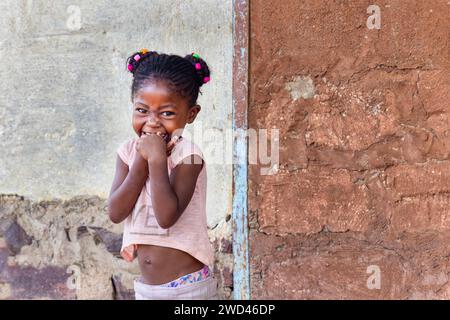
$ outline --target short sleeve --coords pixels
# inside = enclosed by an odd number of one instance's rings
[[[131,150],[130,149],[132,146],[131,140],[129,140],[124,142],[123,142],[116,151],[121,160],[126,164],[129,165],[130,159]]]
[[[174,167],[181,163],[183,159],[190,156],[191,155],[197,155],[204,160],[204,157],[202,152],[198,146],[194,143],[185,139],[184,138],[181,142],[176,145],[172,151],[171,157],[172,159],[173,167]],[[196,164],[202,164],[200,163],[193,163]]]

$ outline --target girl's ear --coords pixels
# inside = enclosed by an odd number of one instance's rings
[[[196,118],[196,117],[200,111],[201,110],[201,106],[197,104],[193,106],[188,110],[188,116],[187,123],[191,124]]]

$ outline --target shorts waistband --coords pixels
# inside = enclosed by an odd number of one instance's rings
[[[177,287],[185,284],[197,282],[205,279],[211,276],[212,275],[211,271],[207,265],[205,265],[202,269],[180,277],[167,283],[159,285],[159,286],[164,287]]]

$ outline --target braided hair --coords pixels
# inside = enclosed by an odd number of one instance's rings
[[[159,53],[155,51],[149,51],[143,48],[141,51],[133,53],[127,60],[127,70],[133,74],[133,80],[131,88],[131,99],[133,102],[136,92],[150,82],[157,80],[164,80],[171,90],[188,99],[188,106],[191,107],[196,104],[199,92],[201,95],[200,87],[210,80],[210,71],[205,61],[200,58],[198,54],[194,53],[182,57],[178,55]]]

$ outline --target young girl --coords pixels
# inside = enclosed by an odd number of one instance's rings
[[[138,258],[141,273],[141,277],[135,280],[134,285],[136,299],[217,299],[217,282],[211,271],[214,260],[213,250],[207,234],[206,213],[206,168],[202,153],[197,145],[181,136],[185,125],[194,121],[201,108],[196,102],[200,87],[209,81],[210,72],[206,62],[194,53],[183,57],[159,53],[144,49],[129,56],[126,67],[133,75],[131,98],[133,105],[132,125],[137,137],[122,144],[117,151],[116,171],[108,202],[108,211],[110,219],[116,224],[125,220],[121,255],[128,261]]]

